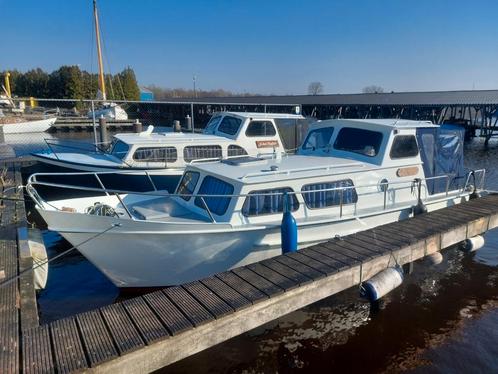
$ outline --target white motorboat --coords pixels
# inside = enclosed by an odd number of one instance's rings
[[[45,118],[41,119],[36,119],[30,120],[25,118],[19,117],[2,117],[0,120],[0,125],[4,134],[36,133],[44,132],[48,130],[56,121],[56,117]]]
[[[128,120],[128,116],[125,110],[119,105],[113,102],[109,103],[105,103],[99,108],[93,111],[89,111],[87,114],[87,118],[93,119],[93,118],[97,119],[102,117],[108,119],[121,121]]]
[[[173,192],[187,164],[195,160],[204,159],[218,159],[242,155],[258,157],[266,154],[283,153],[285,149],[277,125],[284,121],[295,123],[306,119],[302,116],[293,114],[228,112],[221,112],[213,115],[202,134],[169,132],[165,133],[153,133],[151,128],[139,134],[116,134],[113,139],[109,152],[88,152],[88,147],[83,151],[74,151],[74,143],[69,147],[60,147],[61,152],[54,148],[47,152],[32,154],[38,161],[61,168],[77,171],[108,172],[136,171],[142,175],[144,170],[152,177],[158,189],[164,189]],[[144,186],[149,187],[149,179],[143,181]],[[118,183],[127,183],[123,177]]]
[[[40,197],[36,189],[39,185],[54,185],[41,182],[36,174],[29,178],[27,190],[36,204],[36,208],[52,230],[57,231],[97,267],[118,287],[148,287],[172,285],[194,280],[222,271],[275,256],[281,253],[281,222],[285,199],[297,223],[299,249],[336,237],[410,217],[417,209],[431,211],[459,203],[470,198],[472,193],[483,187],[485,172],[481,170],[467,172],[463,170],[463,135],[456,130],[444,131],[429,122],[394,120],[327,120],[312,126],[300,152],[313,152],[322,154],[283,156],[277,153],[270,159],[242,156],[215,162],[195,162],[188,165],[174,194],[157,191],[140,194],[129,194],[122,191],[101,190],[101,196],[48,201]]]

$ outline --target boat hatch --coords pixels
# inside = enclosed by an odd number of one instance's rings
[[[256,157],[246,156],[248,157],[240,157],[222,160],[222,163],[233,166],[242,166],[246,165],[263,164],[267,162],[267,159]]]

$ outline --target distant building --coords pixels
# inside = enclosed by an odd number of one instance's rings
[[[154,100],[154,96],[153,92],[144,87],[140,87],[140,101],[152,101]]]

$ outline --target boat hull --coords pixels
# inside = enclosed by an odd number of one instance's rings
[[[1,126],[4,134],[34,133],[43,132],[47,131],[55,122],[57,118],[48,118],[40,120],[29,121],[16,123],[4,124]]]
[[[93,216],[38,209],[50,228],[57,231],[74,246],[118,287],[127,288],[168,286],[188,282],[236,267],[263,260],[280,254],[280,225],[233,227],[226,225],[212,229],[212,224],[199,225],[186,231],[177,224],[125,220],[109,217]],[[343,236],[384,224],[408,218],[411,214],[412,208],[407,208],[364,216],[298,226],[298,241],[300,249],[332,238],[338,235]],[[461,202],[461,196],[426,205],[429,210],[435,210]],[[122,226],[111,228],[114,223]],[[78,226],[86,230],[77,230]]]

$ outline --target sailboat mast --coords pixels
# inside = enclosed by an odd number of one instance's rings
[[[105,84],[104,71],[102,57],[101,44],[99,26],[99,22],[98,17],[96,0],[93,0],[94,17],[95,21],[95,27],[97,47],[98,58],[99,74],[99,87],[102,93],[103,100],[106,100],[106,93]]]

